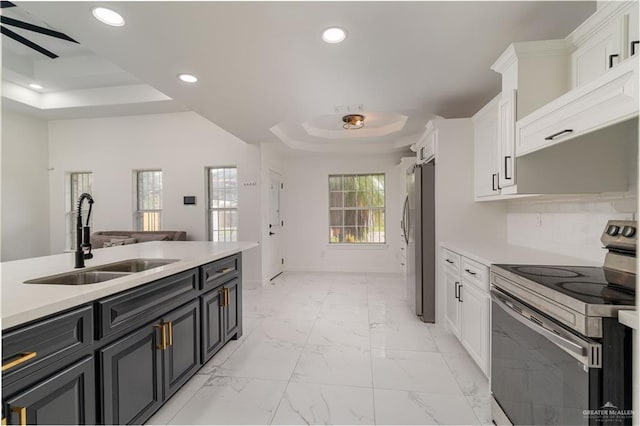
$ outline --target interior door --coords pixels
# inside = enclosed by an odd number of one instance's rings
[[[283,188],[283,180],[281,175],[273,171],[270,171],[269,186],[269,219],[268,240],[270,255],[270,279],[274,278],[283,272],[284,259],[283,252],[283,243],[282,234],[283,224],[281,206],[281,195]]]

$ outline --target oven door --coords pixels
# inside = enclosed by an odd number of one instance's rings
[[[599,397],[593,386],[597,386],[599,371],[593,360],[599,357],[600,345],[573,334],[509,295],[494,287],[491,291],[492,303],[491,390],[494,398],[512,423],[517,425],[530,424],[561,424],[566,425],[589,424],[589,417],[585,413],[594,401],[589,398]]]

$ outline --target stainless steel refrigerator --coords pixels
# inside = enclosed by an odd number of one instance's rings
[[[410,308],[422,321],[431,323],[435,322],[435,217],[434,194],[435,166],[434,159],[429,162],[421,165],[416,165],[413,170],[409,170],[406,177],[407,189],[407,197],[404,204],[402,224],[404,234],[407,245],[407,296]]]

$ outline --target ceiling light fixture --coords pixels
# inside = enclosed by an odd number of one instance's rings
[[[39,84],[35,83],[31,83],[30,82],[29,87],[36,90],[42,90],[43,88],[44,87]]]
[[[346,34],[344,30],[340,28],[336,27],[326,28],[322,34],[322,39],[327,43],[334,44],[339,43],[345,40]]]
[[[360,129],[364,127],[364,122],[365,116],[358,114],[350,114],[342,117],[343,124],[343,128],[347,130],[353,130]]]
[[[193,75],[189,74],[180,74],[179,73],[178,78],[184,82],[190,83],[194,83],[198,81],[198,78]]]
[[[92,12],[93,16],[101,22],[108,25],[117,27],[124,26],[125,22],[124,18],[118,13],[113,10],[103,7],[93,7]]]

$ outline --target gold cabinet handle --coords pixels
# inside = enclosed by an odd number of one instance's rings
[[[18,413],[19,423],[20,426],[26,426],[27,424],[27,411],[26,407],[12,407],[10,412]]]
[[[227,267],[220,270],[215,271],[220,274],[225,274],[234,270],[235,269],[231,267]]]
[[[2,372],[21,364],[35,357],[36,357],[37,353],[35,352],[25,352],[17,359],[2,365]]]
[[[161,329],[161,341],[160,345],[156,346],[156,348],[161,350],[165,350],[167,346],[166,343],[167,339],[166,338],[166,331],[165,324],[157,324],[153,326],[155,327],[153,328],[157,328]]]
[[[223,291],[224,291],[225,307],[229,306],[229,290],[228,288],[224,288]]]
[[[168,344],[169,346],[173,346],[173,334],[172,323],[173,322],[169,321],[166,323],[168,327]]]

